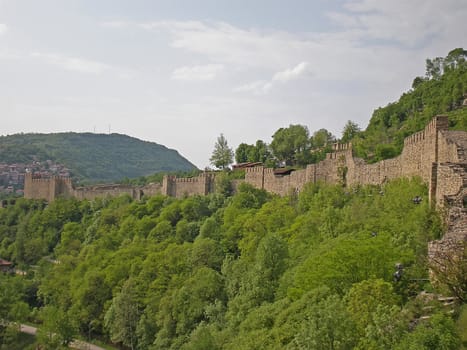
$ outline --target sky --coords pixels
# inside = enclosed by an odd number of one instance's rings
[[[293,124],[305,125],[311,133],[324,127],[339,138],[346,121],[353,120],[364,130],[375,109],[397,100],[402,93],[409,90],[414,78],[425,74],[425,59],[446,55],[452,48],[467,47],[467,0],[144,0],[0,0],[0,135],[23,133],[79,132],[118,133],[161,144],[176,150],[201,169],[211,166],[209,160],[218,136],[222,133],[234,151],[240,143],[254,144],[258,138],[269,144],[275,131]]]

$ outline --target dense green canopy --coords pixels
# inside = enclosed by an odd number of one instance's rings
[[[233,198],[218,194],[177,199],[159,196],[136,202],[127,197],[92,201],[58,200],[48,205],[40,201],[19,200],[13,205],[0,210],[0,256],[13,261],[28,273],[25,277],[0,275],[0,282],[9,292],[0,297],[0,317],[5,321],[33,320],[42,323],[38,342],[57,348],[74,337],[97,337],[122,344],[133,349],[370,349],[403,348],[404,344],[422,344],[421,335],[431,337],[446,349],[456,349],[459,339],[450,316],[440,314],[427,323],[422,323],[411,333],[410,321],[428,313],[413,297],[426,286],[427,268],[424,262],[427,242],[441,235],[442,223],[424,200],[418,206],[411,201],[414,196],[426,196],[427,188],[417,180],[398,180],[379,187],[372,186],[349,188],[318,184],[310,185],[298,195],[281,198],[243,184]],[[396,283],[393,279],[396,262],[404,265],[403,278]]]

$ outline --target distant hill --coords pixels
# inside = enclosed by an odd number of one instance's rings
[[[451,130],[462,130],[467,131],[467,107],[462,105],[467,97],[467,51],[461,48],[453,49],[445,58],[439,57],[426,60],[426,75],[422,77],[415,77],[410,90],[402,94],[399,100],[375,110],[365,131],[356,134],[351,141],[356,155],[371,161],[376,161],[393,157],[401,152],[404,138],[422,129],[434,115],[444,114],[449,116]]]
[[[63,164],[70,169],[74,178],[83,182],[108,182],[120,180],[126,177],[133,178],[149,175],[158,172],[189,171],[197,168],[176,151],[156,143],[144,141],[124,135],[116,134],[70,133],[38,134],[18,134],[6,136],[0,136],[0,162],[9,163],[27,163],[34,159],[42,161],[49,160]]]

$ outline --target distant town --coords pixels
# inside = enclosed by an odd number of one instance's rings
[[[35,176],[47,178],[53,176],[57,176],[70,177],[70,169],[61,164],[49,160],[43,161],[35,160],[29,163],[13,163],[15,164],[0,163],[0,196],[5,195],[15,195],[22,196],[24,192],[24,181],[26,172],[33,172]]]

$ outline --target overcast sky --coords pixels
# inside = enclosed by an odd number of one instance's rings
[[[424,74],[426,57],[444,56],[455,47],[467,47],[467,0],[127,0],[0,0],[0,135],[24,132],[74,132],[120,133],[159,143],[176,150],[200,168],[207,167],[217,137],[223,133],[234,150],[242,141],[251,144],[260,138],[269,144],[275,130],[293,124],[305,125],[312,132],[324,127],[339,137],[346,121],[351,119],[365,129],[374,109],[394,101],[411,86],[414,77]]]

